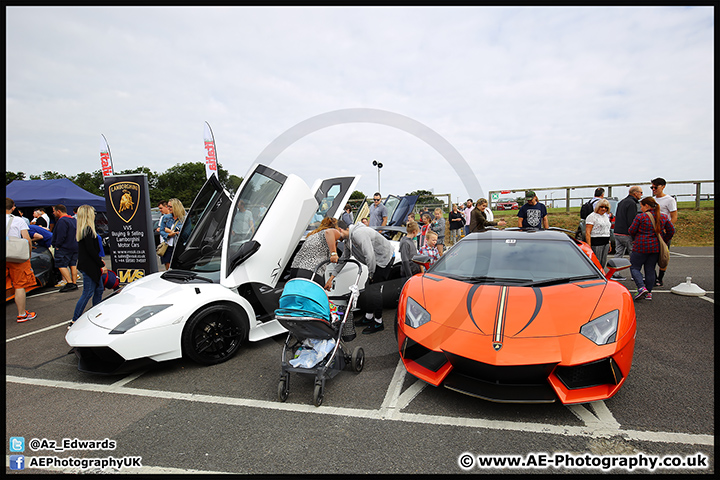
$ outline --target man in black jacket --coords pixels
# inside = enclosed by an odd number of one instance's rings
[[[629,190],[629,195],[619,202],[616,209],[614,230],[615,242],[615,257],[621,257],[625,254],[630,255],[632,248],[632,238],[629,234],[628,229],[635,217],[640,211],[640,206],[639,201],[643,196],[642,188],[638,186],[632,186]],[[625,280],[623,276],[616,272],[612,278],[616,280]]]

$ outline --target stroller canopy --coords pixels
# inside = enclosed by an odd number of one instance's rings
[[[288,281],[279,300],[279,309],[275,310],[275,316],[306,317],[319,318],[330,322],[331,318],[330,307],[327,292],[318,284],[310,280],[302,278],[296,278]]]

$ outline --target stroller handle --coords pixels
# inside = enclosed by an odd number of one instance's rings
[[[358,268],[358,281],[361,274],[362,268],[360,262],[354,259],[350,258],[345,261],[347,263],[351,263],[355,264]],[[313,273],[313,277],[317,274],[318,270],[323,266],[328,264],[332,262],[328,259],[329,260],[324,260],[317,265]]]

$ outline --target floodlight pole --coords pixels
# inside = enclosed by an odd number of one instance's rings
[[[373,161],[373,166],[376,166],[378,170],[378,192],[381,192],[380,185],[380,170],[383,166],[383,164],[374,160]]]

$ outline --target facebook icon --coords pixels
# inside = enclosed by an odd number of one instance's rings
[[[10,455],[10,465],[9,465],[11,470],[24,470],[24,469],[25,464],[24,455]]]

